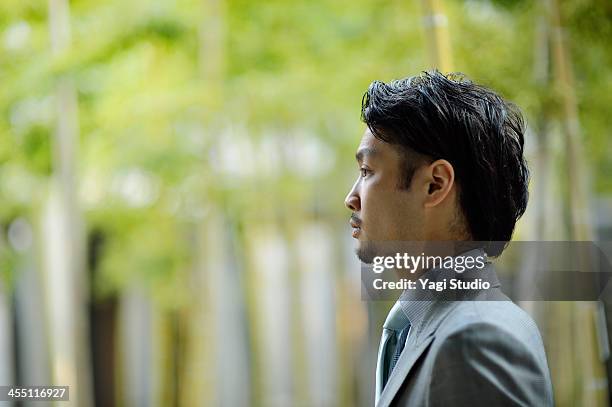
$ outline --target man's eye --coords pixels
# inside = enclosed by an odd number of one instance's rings
[[[365,168],[361,168],[360,170],[361,176],[365,178],[371,171],[369,169]]]

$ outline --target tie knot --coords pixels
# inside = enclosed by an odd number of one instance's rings
[[[385,328],[396,332],[400,332],[406,325],[409,325],[410,321],[403,310],[399,301],[394,304],[387,317],[383,326]]]

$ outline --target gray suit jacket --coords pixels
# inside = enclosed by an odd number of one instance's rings
[[[488,272],[489,280],[494,282],[490,289],[469,293],[470,298],[459,301],[402,301],[402,309],[413,324],[404,350],[379,398],[377,407],[400,406],[553,406],[553,400],[550,376],[541,336],[536,325],[529,315],[509,300],[501,291],[493,270],[490,265],[480,273]]]

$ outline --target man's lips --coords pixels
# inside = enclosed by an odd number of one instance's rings
[[[356,216],[352,215],[350,220],[349,222],[353,230],[352,231],[352,237],[357,238],[360,233],[361,229],[360,224],[361,226],[361,222]]]

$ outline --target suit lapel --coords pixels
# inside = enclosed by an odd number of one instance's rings
[[[403,383],[411,369],[418,359],[423,354],[434,339],[433,333],[423,340],[416,346],[407,344],[407,348],[401,355],[381,395],[378,403],[375,407],[387,407],[391,402]]]

